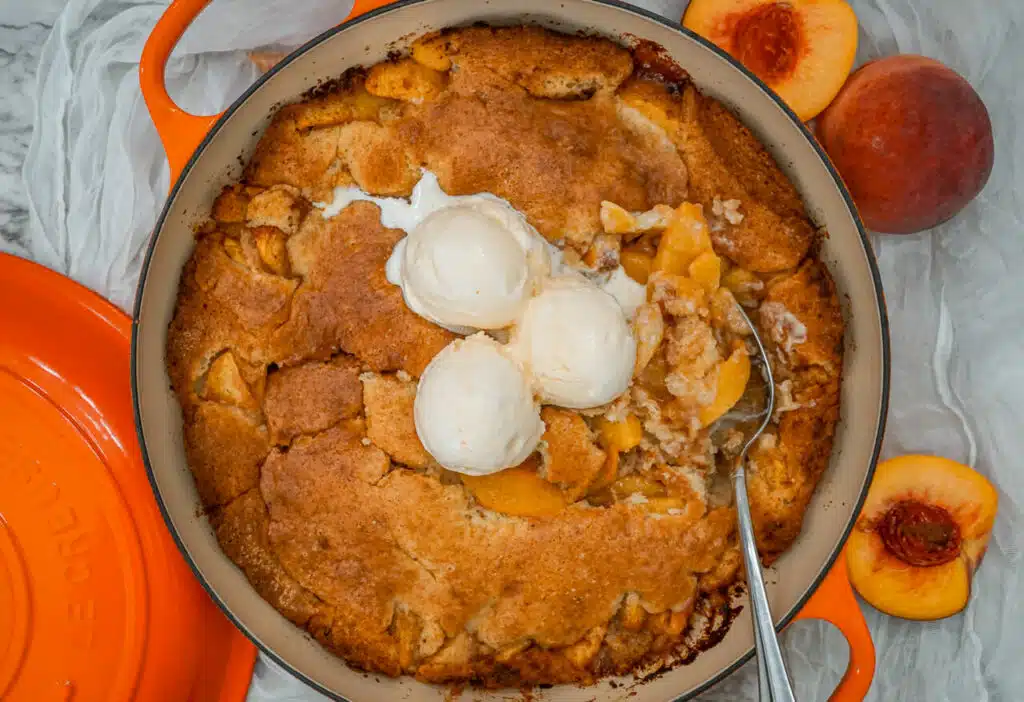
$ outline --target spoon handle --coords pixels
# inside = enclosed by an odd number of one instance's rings
[[[796,702],[774,628],[757,551],[747,493],[744,463],[742,456],[733,476],[741,544],[746,569],[749,597],[751,603],[758,660],[759,691],[761,695],[761,702]],[[770,697],[765,698],[765,679]]]

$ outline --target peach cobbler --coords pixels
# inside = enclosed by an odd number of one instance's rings
[[[277,111],[238,182],[222,190],[185,269],[168,342],[169,374],[183,410],[186,454],[204,507],[225,552],[272,606],[354,667],[433,682],[470,682],[493,686],[592,682],[603,676],[652,672],[688,659],[730,624],[732,587],[742,578],[728,473],[741,439],[722,420],[742,397],[751,377],[751,335],[738,306],[745,308],[768,346],[781,400],[773,424],[750,455],[750,498],[761,554],[770,562],[795,540],[815,484],[828,463],[838,411],[843,326],[834,285],[816,253],[817,236],[799,196],[755,138],[722,106],[687,82],[635,67],[631,51],[607,40],[526,28],[473,27],[423,36],[406,56],[354,71]]]

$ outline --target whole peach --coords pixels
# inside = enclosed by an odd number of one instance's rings
[[[888,233],[911,233],[934,227],[955,215],[983,189],[993,167],[994,147],[990,117],[980,97],[964,78],[938,61],[921,56],[903,55],[871,61],[853,74],[829,107],[819,116],[817,126],[819,140],[835,164],[851,192],[865,224],[872,230]]]

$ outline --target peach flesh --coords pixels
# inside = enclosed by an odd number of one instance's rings
[[[939,62],[922,56],[896,56],[870,62],[853,74],[834,101],[818,118],[818,136],[845,181],[868,228],[885,233],[911,233],[934,227],[955,215],[979,193],[987,181],[993,167],[994,147],[990,118],[982,100],[966,80]]]
[[[972,578],[987,545],[998,509],[998,494],[986,478],[969,467],[938,456],[908,455],[887,460],[879,464],[860,515],[847,543],[847,565],[852,585],[869,604],[890,615],[917,620],[933,620],[960,612],[970,600]]]

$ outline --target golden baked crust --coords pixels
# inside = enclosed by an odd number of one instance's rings
[[[499,85],[514,85],[539,98],[564,99],[587,99],[601,91],[613,90],[629,76],[633,68],[631,54],[619,46],[582,37],[551,33],[536,27],[515,27],[499,29],[488,27],[470,27],[457,30],[450,30],[421,38],[413,46],[413,59],[435,70],[448,71],[455,67],[455,76],[477,73],[494,75]]]
[[[271,360],[286,364],[313,357],[327,357],[339,350],[355,355],[374,371],[401,370],[418,376],[437,352],[454,338],[452,334],[428,322],[408,309],[398,288],[387,281],[384,268],[393,247],[405,235],[402,231],[383,228],[377,205],[358,201],[335,217],[325,220],[318,211],[311,213],[287,245],[293,268],[303,279],[292,297],[288,317],[273,333],[270,340]]]
[[[526,28],[473,27],[442,32],[414,42],[411,56],[353,72],[276,113],[238,183],[223,190],[184,270],[167,346],[169,376],[183,410],[186,451],[199,493],[224,551],[274,607],[352,665],[390,675],[410,674],[429,682],[472,682],[490,686],[594,682],[600,676],[661,669],[691,655],[707,642],[700,635],[729,626],[729,589],[740,575],[734,511],[706,489],[724,450],[694,418],[731,347],[743,343],[728,290],[684,301],[677,277],[663,276],[646,308],[664,327],[665,341],[627,395],[598,413],[609,423],[633,412],[642,438],[624,448],[608,444],[596,414],[544,407],[545,435],[535,479],[563,496],[567,507],[546,517],[512,516],[483,507],[459,477],[438,467],[416,437],[413,415],[416,376],[454,336],[411,312],[385,276],[384,265],[403,232],[382,226],[378,206],[358,201],[329,219],[313,203],[330,200],[333,187],[354,184],[374,195],[409,195],[423,168],[431,170],[448,194],[491,192],[507,200],[572,260],[617,261],[620,241],[602,233],[601,203],[608,200],[634,212],[696,200],[713,219],[715,249],[752,277],[745,296],[771,349],[785,400],[770,434],[752,458],[751,499],[761,552],[770,560],[793,541],[818,478],[827,464],[837,415],[843,327],[834,285],[813,254],[814,233],[797,194],[756,140],[730,113],[689,85],[669,86],[634,74],[631,52],[607,41]]]
[[[804,513],[818,480],[828,464],[839,408],[843,321],[834,284],[826,269],[818,260],[807,260],[797,271],[770,281],[758,320],[761,334],[776,362],[773,368],[778,377],[781,402],[775,440],[762,440],[752,453],[748,489],[759,549],[769,562],[785,550],[799,534]],[[779,318],[779,313],[791,315],[802,327],[803,342],[786,345],[794,331],[786,328],[784,319]]]
[[[463,73],[452,81],[451,90],[436,102],[420,105],[394,126],[397,138],[414,145],[417,160],[436,175],[443,189],[450,194],[495,193],[522,211],[545,237],[554,242],[564,241],[583,252],[600,229],[598,216],[601,200],[611,200],[629,209],[643,210],[663,202],[681,202],[686,194],[686,169],[678,153],[664,144],[660,135],[634,128],[617,117],[615,96],[600,93],[589,100],[564,102],[531,99],[507,87],[484,87],[467,94],[460,93]]]
[[[561,487],[572,502],[582,497],[604,467],[608,456],[597,444],[590,428],[578,413],[554,407],[545,407],[540,414],[546,429],[541,439],[544,443],[542,473],[545,479]]]
[[[271,440],[276,444],[289,444],[296,436],[317,434],[343,420],[357,417],[363,410],[362,387],[359,380],[360,364],[351,358],[340,356],[328,362],[312,361],[279,370],[268,377],[263,409]]]
[[[794,268],[807,254],[815,238],[815,231],[805,214],[802,201],[794,187],[779,171],[772,158],[747,128],[720,103],[704,96],[690,83],[679,92],[660,82],[637,78],[624,85],[619,95],[626,103],[663,128],[678,148],[689,172],[690,200],[701,203],[707,213],[712,211],[715,199],[742,202],[743,222],[713,234],[716,252],[727,257],[741,267],[754,272],[775,272]]]
[[[373,444],[382,449],[394,461],[413,468],[426,468],[435,463],[422,445],[416,432],[413,410],[417,384],[407,375],[401,377],[397,374],[379,374],[368,372],[361,376],[364,390],[367,436]]]

